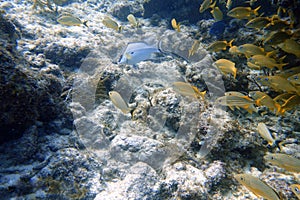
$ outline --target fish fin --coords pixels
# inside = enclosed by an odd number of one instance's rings
[[[119,26],[117,31],[120,33],[123,29],[123,26]]]
[[[212,10],[215,6],[217,2],[217,0],[209,6]]]
[[[157,49],[161,52],[164,53],[168,53],[162,49],[162,39],[161,37],[157,45]]]
[[[83,24],[84,26],[88,27],[87,22],[89,21],[84,21]]]
[[[236,79],[237,68],[234,68],[233,73],[234,79]]]
[[[274,25],[274,21],[279,19],[279,15],[277,14],[278,15],[273,15],[271,19],[271,25]]]
[[[244,109],[246,110],[246,111],[251,114],[253,113],[253,110],[250,109],[250,107]]]
[[[206,91],[202,91],[201,93],[198,89],[198,93],[197,91],[198,95],[202,98],[203,101],[205,98]]]
[[[158,43],[157,48],[159,52],[159,53],[168,54],[174,57],[176,57],[185,61],[188,63],[190,62],[185,58],[186,57],[181,56],[176,53],[169,51],[167,51],[163,49],[161,43],[162,45],[162,38],[161,38]]]
[[[283,115],[285,111],[285,109],[281,109],[283,108],[279,105],[281,104],[275,103],[274,104],[276,108],[276,115],[280,114]],[[282,112],[283,110],[283,114]]]
[[[179,33],[181,31],[180,27],[181,23],[177,23],[177,28],[176,28]]]
[[[242,108],[246,110],[248,109],[250,105],[247,105],[243,106],[239,106]]]
[[[259,16],[258,11],[261,7],[262,6],[258,6],[257,8],[253,10],[253,13],[257,16],[258,14]]]
[[[277,68],[282,71],[284,66],[288,65],[290,63],[284,63],[276,65]]]
[[[282,57],[278,59],[278,60],[281,64],[287,55],[286,55],[282,56]],[[285,65],[289,63],[284,63]]]
[[[275,146],[280,150],[281,150],[280,145],[280,143],[283,141],[279,139],[275,139],[274,143],[274,147]]]
[[[262,106],[261,101],[265,98],[267,97],[265,96],[264,96],[261,98],[256,100],[255,103],[257,106]]]
[[[277,51],[275,50],[273,51],[267,52],[265,56],[268,57],[270,57],[277,53]]]
[[[253,101],[251,98],[245,95],[246,96],[241,96],[241,98],[251,101]]]
[[[232,47],[232,42],[233,44],[234,39],[233,39],[227,43],[227,46]]]
[[[126,53],[125,52],[125,56],[127,60],[130,60],[132,57],[130,54]]]
[[[234,111],[234,106],[227,106],[233,111]],[[237,108],[239,109],[238,106]]]
[[[192,50],[190,48],[188,51],[188,59],[191,55],[192,57]]]

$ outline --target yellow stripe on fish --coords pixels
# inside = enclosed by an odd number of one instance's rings
[[[263,44],[266,45],[278,45],[284,42],[291,37],[289,33],[286,31],[272,31],[274,32],[270,32],[265,38]]]
[[[280,153],[271,153],[266,155],[265,154],[264,158],[267,163],[270,163],[284,169],[288,171],[293,172],[299,173],[300,171],[300,159],[298,159],[292,156],[286,154]]]
[[[253,44],[244,44],[239,46],[238,45],[237,49],[239,52],[243,54],[248,58],[255,55],[265,55],[265,53],[264,49]]]
[[[279,112],[282,116],[286,111],[288,111],[293,109],[300,104],[300,96],[298,95],[294,95],[292,96],[288,99],[287,99],[285,103],[281,105],[281,107]]]
[[[276,75],[283,77],[283,78],[287,78],[298,73],[300,73],[300,66],[296,66],[298,67],[295,67],[281,71],[279,74]]]
[[[184,82],[174,82],[173,85],[174,90],[180,94],[184,96],[187,96],[199,99],[200,97],[204,100],[206,92],[207,91],[200,92],[197,87],[191,85],[191,84]]]
[[[228,42],[226,41],[217,41],[209,45],[207,48],[208,51],[212,51],[217,52],[222,50],[226,50],[227,45],[228,47],[232,47],[232,43],[234,40],[233,38],[232,40]]]
[[[268,17],[257,17],[255,18],[254,18],[248,21],[245,25],[247,27],[252,28],[261,29],[265,27],[270,23],[272,19]]]
[[[239,92],[233,91],[228,91],[230,92],[226,92],[225,95],[226,96],[237,96],[239,97],[245,98],[249,97],[247,96],[246,95]],[[256,107],[252,104],[251,104],[248,106],[241,107],[251,114],[254,112],[256,112],[257,114],[258,111]],[[229,106],[233,111],[233,107],[238,108],[236,109],[240,109],[240,107],[236,106]]]
[[[289,93],[298,93],[298,92],[297,88],[293,85],[286,79],[280,76],[276,76],[276,75],[274,76],[260,76],[256,78],[257,81],[263,85],[268,86],[272,88],[276,91],[285,91]]]
[[[285,104],[291,96],[295,95],[291,93],[283,93],[277,96],[273,99],[275,101],[281,105]]]
[[[300,73],[293,75],[287,78],[289,79],[286,79],[294,85],[300,85]]]
[[[230,96],[226,96],[220,97],[216,99],[216,104],[217,104],[230,107],[232,109],[234,108],[232,107],[237,107],[245,109],[247,109],[252,106],[255,102],[250,98],[247,96],[236,96],[232,95]]]
[[[281,70],[282,70],[283,66],[287,65],[289,63],[277,63],[276,60],[265,55],[255,55],[253,56],[249,58],[248,57],[248,62],[250,62],[254,64],[262,67],[266,67],[270,69],[272,69],[276,67]]]
[[[255,9],[253,11],[251,7],[237,7],[230,10],[227,14],[228,16],[239,19],[249,19],[255,16],[259,15],[258,12],[258,11],[260,8],[260,6]]]
[[[268,200],[280,200],[280,198],[276,191],[258,178],[253,176],[249,174],[236,174],[238,175],[234,175],[234,177],[238,182],[244,186],[258,197],[262,197]]]
[[[271,24],[270,22],[265,28],[265,30],[270,31],[278,31],[287,29],[291,28],[291,24],[288,21],[280,19],[277,15],[274,15],[272,18]]]
[[[277,45],[279,47],[284,51],[288,53],[293,54],[297,57],[300,58],[300,44],[294,40],[290,39],[286,39],[285,41]]]
[[[252,69],[255,70],[261,70],[261,67],[258,65],[254,64],[250,62],[247,62],[247,66]]]
[[[276,113],[278,113],[280,110],[280,105],[273,100],[270,96],[265,93],[258,91],[254,91],[249,93],[250,97],[252,97],[254,99],[257,106],[265,106],[270,110]]]

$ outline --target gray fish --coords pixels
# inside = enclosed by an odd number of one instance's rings
[[[142,61],[151,59],[154,53],[161,53],[161,50],[157,47],[152,45],[152,46],[144,42],[131,42],[133,43],[128,43],[128,44],[125,50],[121,56],[118,62],[118,64],[125,64],[134,65]]]

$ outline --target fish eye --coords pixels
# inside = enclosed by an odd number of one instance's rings
[[[300,192],[299,188],[295,187],[294,189],[298,194]]]
[[[135,52],[130,52],[131,55],[135,54],[133,53]]]
[[[294,80],[298,80],[299,78],[300,77],[296,76],[295,75]]]
[[[245,179],[242,177],[239,179],[243,181]]]
[[[262,79],[259,77],[256,79],[259,81]]]
[[[268,79],[270,78],[265,78],[266,81],[270,80]]]

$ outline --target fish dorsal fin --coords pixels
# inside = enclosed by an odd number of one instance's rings
[[[141,41],[137,42],[132,42],[128,43],[126,48],[125,51],[126,52],[138,49],[149,48],[157,48],[153,46],[152,46],[145,42]]]

